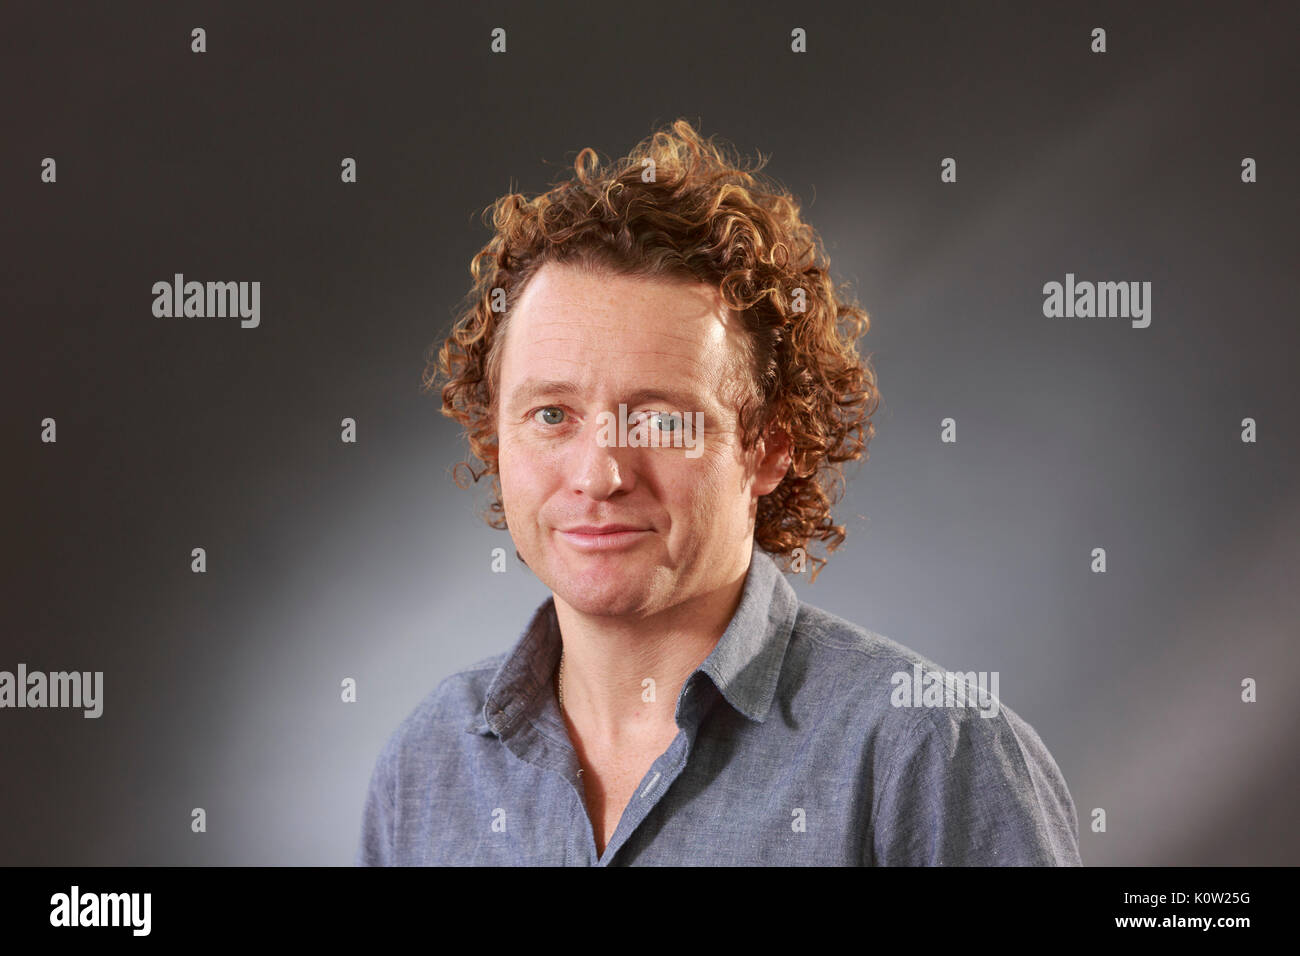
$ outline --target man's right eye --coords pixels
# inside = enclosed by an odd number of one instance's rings
[[[550,406],[538,410],[534,415],[534,420],[542,424],[553,425],[560,424],[564,419],[564,410],[555,406]]]

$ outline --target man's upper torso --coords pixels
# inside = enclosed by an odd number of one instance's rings
[[[675,705],[679,733],[638,784],[602,854],[597,853],[576,757],[552,690],[561,641],[552,598],[541,606],[513,649],[445,679],[395,730],[374,767],[356,862],[369,865],[901,865],[1078,864],[1077,817],[1064,778],[1034,729],[1005,706],[982,710],[972,706],[896,706],[898,675],[938,671],[936,665],[895,642],[800,601],[770,556],[755,546],[740,604],[714,650],[687,680]]]

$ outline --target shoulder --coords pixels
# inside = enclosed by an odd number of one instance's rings
[[[972,729],[1005,731],[1009,728],[1034,734],[1030,727],[999,700],[999,674],[985,671],[949,671],[927,657],[897,641],[817,607],[801,601],[786,660],[793,674],[803,675],[800,683],[818,682],[824,693],[833,687],[836,697],[845,697],[868,709],[883,710],[897,716],[890,722],[899,726],[909,738],[930,734],[972,733]],[[1041,746],[1035,733],[1034,742]]]
[[[381,763],[393,767],[445,747],[446,735],[468,733],[480,720],[488,688],[506,656],[505,652],[483,659],[444,678],[405,716],[388,738],[379,759]]]
[[[963,864],[1079,865],[1077,810],[1061,770],[1034,729],[1009,708],[999,705],[993,713],[958,707],[920,707],[917,722],[892,750],[873,800],[874,852],[880,861],[913,865]]]
[[[1074,804],[1059,767],[1034,728],[1000,700],[1000,675],[994,671],[949,671],[901,643],[801,601],[788,653],[789,693],[818,696],[836,712],[836,724],[871,742],[874,818],[891,821],[890,832],[931,840],[937,827],[969,841],[975,820],[1001,820],[1006,830],[986,859],[994,860],[1010,855],[1006,843],[1019,837],[1034,848],[1022,858],[1058,862],[1077,861],[1077,827]],[[923,830],[912,833],[902,822],[931,815]]]
[[[1000,699],[1000,675],[995,671],[950,671],[903,644],[816,607],[801,602],[792,643],[811,668],[836,674],[843,694],[854,693],[860,701],[870,701],[901,714],[904,742],[914,748],[925,740],[953,755],[1005,749],[1023,769],[1032,764],[1054,764],[1037,732]]]
[[[485,692],[505,655],[496,655],[447,676],[404,718],[388,738],[374,764],[364,804],[362,830],[355,861],[361,865],[394,865],[419,856],[419,836],[408,831],[406,821],[410,818],[412,799],[418,805],[428,780],[450,761],[458,759],[457,741],[469,738],[475,712],[481,713]]]
[[[887,666],[916,663],[932,668],[938,666],[901,643],[821,608],[800,600],[792,638],[804,643],[806,652],[829,658],[839,655],[840,662],[855,658],[859,666],[879,668]]]
[[[823,704],[835,704],[846,720],[868,718],[873,726],[888,729],[890,736],[904,737],[920,720],[912,709],[891,704],[891,691],[898,681],[919,671],[923,674],[942,671],[936,663],[897,641],[802,600],[799,606],[782,670],[783,693],[790,698],[808,694]]]

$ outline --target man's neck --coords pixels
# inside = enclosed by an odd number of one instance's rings
[[[710,592],[647,617],[629,618],[595,617],[576,611],[556,596],[555,605],[564,648],[562,681],[565,717],[591,747],[612,751],[657,745],[676,733],[675,704],[684,682],[714,649],[739,605],[747,572],[742,569],[739,575]]]

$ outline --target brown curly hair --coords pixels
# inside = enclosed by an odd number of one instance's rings
[[[532,199],[511,192],[487,207],[496,234],[470,261],[474,283],[446,340],[430,348],[422,382],[425,393],[441,385],[442,413],[464,425],[472,454],[484,467],[461,461],[452,474],[459,487],[467,487],[462,468],[476,481],[497,472],[495,388],[506,322],[532,276],[547,262],[577,263],[625,275],[704,282],[719,290],[724,302],[742,318],[749,347],[736,399],[743,448],[750,450],[770,426],[790,437],[792,465],[779,486],[758,501],[754,540],[789,572],[797,548],[813,563],[812,580],[827,560],[807,554],[811,539],[820,539],[833,552],[847,535],[830,513],[844,487],[840,463],[863,458],[875,428],[870,421],[880,402],[874,369],[856,352],[855,341],[870,328],[869,315],[833,284],[819,237],[801,217],[798,201],[773,180],[757,174],[767,160],[748,170],[681,118],[642,141],[624,158],[604,165],[590,146],[578,152],[573,175]],[[493,500],[483,518],[494,528],[506,529],[499,478],[493,478]]]

